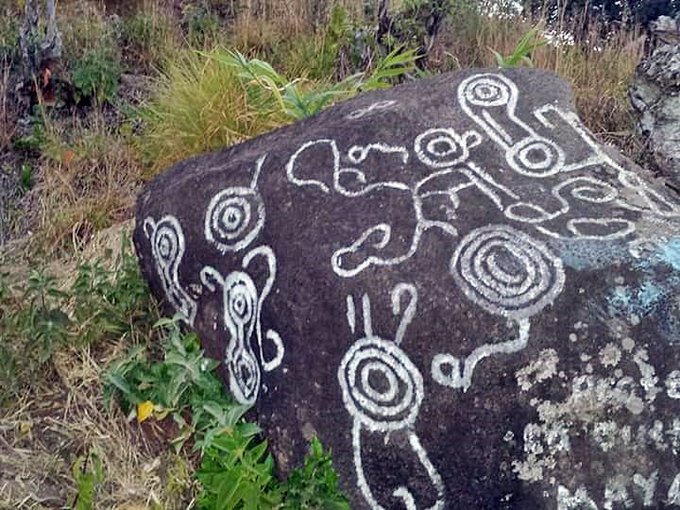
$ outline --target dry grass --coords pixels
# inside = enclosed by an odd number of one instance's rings
[[[121,136],[109,132],[102,120],[96,120],[94,127],[85,128],[77,125],[71,129],[70,136],[64,136],[64,126],[51,125],[48,140],[38,171],[37,181],[28,198],[31,202],[30,219],[34,229],[31,246],[55,254],[79,251],[88,243],[94,232],[131,217],[136,194],[141,182],[142,171],[135,152]]]
[[[73,474],[73,467],[79,458],[93,451],[103,462],[105,479],[97,491],[97,508],[129,510],[153,509],[182,510],[191,507],[194,489],[191,473],[191,457],[169,451],[168,442],[178,432],[171,426],[150,421],[140,425],[122,415],[116,405],[109,411],[103,403],[102,373],[113,359],[119,358],[128,348],[132,340],[127,336],[81,348],[68,347],[54,355],[49,366],[42,376],[19,400],[0,410],[0,509],[20,509],[63,508],[72,504],[78,488]],[[52,260],[45,270],[58,278],[60,289],[68,288],[74,280],[78,263],[101,258],[104,267],[111,268],[118,257],[122,238],[130,236],[134,222],[128,221],[97,233],[80,256],[64,260]],[[3,269],[11,270],[12,281],[20,281],[29,271],[25,264],[3,265]]]
[[[591,130],[601,135],[622,136],[632,131],[633,122],[627,95],[627,89],[643,52],[644,38],[639,29],[611,31],[605,39],[602,35],[608,31],[598,22],[594,20],[584,31],[585,41],[563,46],[546,45],[536,50],[531,57],[536,67],[552,71],[565,79],[573,87],[577,106],[582,118]],[[435,50],[432,63],[446,69],[477,67],[496,67],[491,48],[504,55],[512,54],[518,42],[533,26],[546,26],[541,18],[525,20],[517,19],[505,20],[484,16],[470,11],[459,17],[453,17]],[[564,21],[556,31],[575,31],[576,25]]]
[[[123,344],[99,346],[99,353],[88,349],[63,351],[54,357],[55,379],[45,382],[0,415],[0,508],[61,508],[74,498],[77,491],[71,468],[79,457],[94,451],[103,462],[106,481],[97,490],[97,507],[114,509],[189,508],[192,496],[191,468],[185,459],[167,451],[168,431],[151,422],[140,425],[129,423],[116,408],[109,412],[102,401],[101,374],[111,359],[122,354]]]
[[[278,25],[292,31],[297,34],[310,32],[327,21],[331,9],[335,6],[341,6],[355,19],[363,18],[365,3],[359,0],[237,0],[231,0],[235,7],[234,12],[238,12],[237,22],[239,29],[248,32],[252,24],[256,26],[261,23]]]
[[[63,57],[68,62],[73,62],[88,52],[99,47],[104,44],[110,44],[111,27],[106,18],[103,4],[99,1],[76,0],[62,4],[59,4],[57,22],[62,35],[63,45]]]

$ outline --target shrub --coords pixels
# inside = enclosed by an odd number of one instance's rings
[[[338,83],[296,79],[290,79],[275,70],[269,63],[259,59],[249,59],[237,51],[216,50],[206,53],[187,53],[183,59],[173,64],[160,82],[158,91],[142,114],[148,127],[138,145],[155,172],[191,155],[227,146],[258,135],[289,122],[316,114],[325,107],[340,99],[351,97],[361,91],[389,87],[393,81],[414,68],[415,52],[397,49],[374,65],[372,72],[355,74]]]
[[[261,429],[257,426],[242,419],[249,407],[238,404],[224,392],[223,386],[214,371],[219,363],[205,357],[195,333],[182,334],[176,321],[165,319],[157,323],[166,337],[162,360],[153,360],[142,346],[133,347],[125,356],[112,363],[104,375],[105,397],[110,404],[115,396],[124,410],[141,422],[151,419],[164,420],[172,417],[181,433],[172,441],[179,450],[191,437],[195,450],[201,454],[200,466],[195,474],[201,487],[198,496],[198,508],[208,510],[227,508],[232,509],[290,509],[321,508],[349,510],[347,500],[338,488],[338,478],[333,468],[330,453],[324,451],[318,439],[313,440],[304,467],[293,470],[287,482],[279,483],[274,476],[272,456],[267,452],[267,442],[260,439]]]
[[[76,93],[76,101],[90,100],[99,105],[112,100],[115,96],[118,88],[121,71],[120,59],[117,52],[106,46],[102,46],[88,51],[72,63],[72,78]]]

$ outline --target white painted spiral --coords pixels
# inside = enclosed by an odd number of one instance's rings
[[[467,298],[491,313],[514,319],[521,319],[529,317],[540,311],[557,297],[563,288],[565,276],[561,260],[554,255],[547,246],[524,233],[511,227],[503,225],[491,225],[473,230],[462,239],[451,260],[450,269],[455,281]]]

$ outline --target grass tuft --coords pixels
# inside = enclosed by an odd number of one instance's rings
[[[206,57],[188,50],[177,58],[158,81],[154,97],[142,114],[147,127],[138,144],[139,149],[154,173],[188,156],[224,147],[264,133],[287,122],[284,113],[261,108],[256,99],[249,96],[234,68],[210,57],[218,52],[212,52]]]
[[[582,38],[570,44],[555,42],[544,44],[535,42],[528,56],[534,67],[552,71],[566,80],[573,88],[578,110],[586,125],[595,133],[606,136],[613,133],[632,133],[634,120],[631,114],[627,90],[644,50],[644,39],[639,28],[606,27],[601,21],[593,20],[584,31],[574,22],[565,20],[553,29],[553,33],[568,32],[582,34]],[[487,16],[470,7],[465,9],[449,20],[435,48],[431,62],[434,67],[443,70],[477,67],[497,67],[499,63],[494,55],[512,55],[535,26],[545,30],[546,24],[543,18],[515,17],[505,19]],[[626,146],[615,139],[622,148]]]

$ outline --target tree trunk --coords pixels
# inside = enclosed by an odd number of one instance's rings
[[[62,43],[61,36],[56,23],[56,9],[55,0],[46,0],[46,8],[45,31],[43,35],[39,25],[41,15],[40,0],[25,0],[24,13],[24,18],[20,33],[21,62],[23,83],[22,88],[24,95],[31,97],[38,92],[35,88],[34,83],[43,88],[50,80],[51,70],[61,57]]]
[[[389,16],[389,0],[380,0],[378,11],[377,20],[376,41],[379,46],[384,46],[383,41],[386,35],[390,33],[391,20]]]

